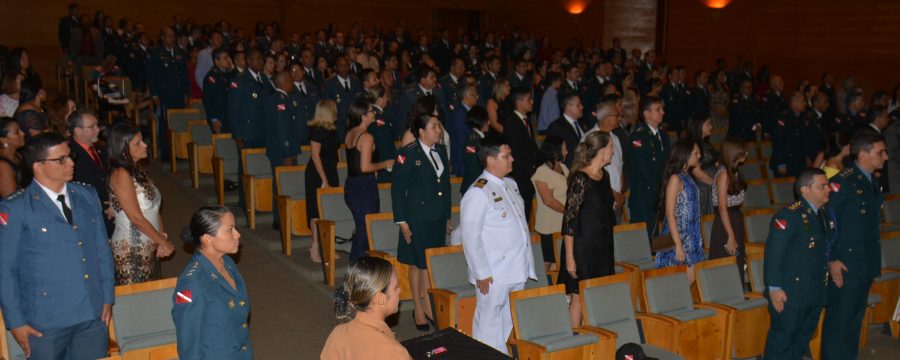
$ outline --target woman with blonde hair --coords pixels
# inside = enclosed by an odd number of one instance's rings
[[[337,106],[334,100],[325,99],[317,103],[313,119],[308,122],[310,139],[311,157],[306,165],[305,176],[305,189],[307,213],[310,228],[313,234],[312,242],[309,252],[310,260],[317,263],[321,262],[321,257],[315,224],[319,217],[317,199],[317,189],[340,186],[337,170],[339,141],[336,127],[337,115]]]
[[[588,134],[575,150],[575,157],[569,174],[568,187],[562,223],[563,244],[561,251],[561,268],[558,282],[565,284],[567,294],[572,295],[569,310],[570,320],[574,327],[581,326],[581,307],[578,282],[583,280],[615,274],[614,261],[613,228],[617,223],[613,206],[615,200],[610,184],[610,178],[604,167],[611,162],[613,154],[613,142],[609,133],[596,131]]]
[[[506,78],[498,78],[496,81],[492,90],[492,95],[487,101],[485,106],[488,113],[488,121],[490,124],[491,131],[496,134],[503,134],[503,126],[501,123],[502,119],[506,119],[512,112],[512,108],[510,106],[505,100],[509,95],[511,91],[510,84]]]
[[[335,315],[339,324],[331,332],[320,355],[322,360],[365,359],[411,359],[409,353],[396,339],[394,334],[386,323],[385,318],[396,313],[399,309],[400,289],[397,275],[389,262],[383,259],[366,256],[350,264],[343,285],[337,288],[334,295]]]
[[[710,241],[710,260],[730,256],[736,256],[739,270],[743,284],[744,273],[743,271],[745,260],[744,240],[745,234],[743,216],[741,210],[747,185],[740,171],[740,166],[745,162],[747,154],[747,146],[744,141],[734,138],[728,138],[723,142],[719,168],[716,172],[712,186],[712,200],[716,216],[713,224]]]

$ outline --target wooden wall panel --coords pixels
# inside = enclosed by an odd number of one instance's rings
[[[606,0],[604,4],[605,8],[605,18],[603,29],[603,47],[610,47],[614,38],[619,38],[623,47],[628,51],[628,56],[632,48],[639,48],[644,52],[655,47],[656,37],[657,0]]]
[[[819,84],[821,75],[826,70],[834,72],[838,79],[851,74],[869,94],[875,89],[891,90],[900,79],[896,72],[900,48],[900,2],[889,0],[734,0],[725,9],[709,9],[698,0],[688,1],[668,1],[665,57],[670,64],[685,64],[691,73],[698,68],[712,68],[716,57],[724,56],[731,67],[735,65],[735,56],[742,55],[751,60],[757,68],[763,64],[769,64],[774,73],[784,75],[787,88],[792,89],[799,80],[807,79]]]

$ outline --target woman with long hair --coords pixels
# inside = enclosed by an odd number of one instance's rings
[[[495,83],[490,97],[486,102],[486,107],[488,114],[488,120],[490,124],[491,132],[498,135],[503,133],[503,126],[501,122],[509,116],[513,111],[510,104],[506,100],[511,91],[510,84],[506,78],[498,78]]]
[[[537,168],[531,179],[538,195],[535,216],[535,229],[540,235],[545,268],[549,270],[554,259],[553,244],[553,234],[560,231],[568,186],[567,181],[570,173],[563,161],[567,155],[567,148],[562,138],[555,136],[548,136],[541,145],[540,149],[545,163]]]
[[[312,240],[309,252],[310,260],[316,263],[322,262],[317,236],[316,225],[319,215],[318,211],[317,188],[340,187],[337,169],[339,142],[336,128],[337,114],[337,107],[334,100],[324,99],[317,103],[313,119],[308,122],[310,138],[311,157],[306,165],[305,176],[305,188],[307,215],[309,220],[309,227],[312,231]]]
[[[343,284],[336,289],[334,296],[335,317],[339,323],[329,335],[319,358],[325,360],[353,360],[357,359],[390,360],[398,360],[411,359],[409,353],[396,339],[394,334],[384,320],[399,311],[400,289],[397,273],[387,260],[366,256],[350,264]]]
[[[69,115],[77,109],[76,104],[71,98],[65,95],[59,95],[51,102],[48,108],[49,130],[68,138],[70,134],[69,133],[67,120]]]
[[[838,174],[843,168],[844,159],[850,154],[850,140],[847,135],[840,131],[836,131],[829,135],[825,142],[824,161],[821,166],[821,169],[826,173],[826,177],[830,178]]]
[[[700,215],[699,198],[697,186],[690,174],[693,168],[698,166],[700,158],[700,149],[696,142],[687,139],[675,143],[663,174],[658,215],[659,220],[663,222],[662,235],[671,235],[674,248],[658,252],[656,259],[656,267],[661,268],[679,265],[688,265],[687,275],[692,284],[695,277],[692,265],[704,259],[704,249],[700,229]]]
[[[132,124],[120,123],[110,130],[108,141],[108,159],[110,172],[108,184],[110,199],[115,214],[115,230],[110,241],[115,263],[116,285],[124,285],[156,280],[161,277],[158,259],[168,257],[174,252],[175,248],[164,231],[160,214],[161,194],[143,168],[142,161],[147,158],[147,144],[143,142],[140,130]]]
[[[0,199],[12,194],[21,188],[22,180],[20,172],[20,157],[18,151],[25,143],[25,137],[18,124],[14,119],[7,117],[2,117],[0,120]]]
[[[708,114],[701,112],[692,115],[688,124],[688,137],[699,145],[701,152],[700,164],[692,169],[691,173],[696,181],[698,187],[700,202],[700,210],[702,215],[711,214],[714,210],[714,206],[712,203],[712,193],[713,177],[717,170],[717,164],[719,160],[719,153],[711,143],[709,139],[713,128],[711,120]]]
[[[346,149],[348,177],[345,181],[345,201],[353,216],[356,229],[353,236],[350,258],[351,262],[363,256],[368,247],[365,217],[369,214],[378,213],[380,208],[376,173],[381,170],[392,169],[394,159],[376,162],[379,156],[372,134],[367,131],[370,125],[375,122],[375,110],[367,100],[358,99],[349,106],[346,126],[348,130],[344,140],[344,144]]]
[[[608,132],[595,131],[588,134],[575,150],[575,158],[570,172],[562,225],[563,244],[560,252],[561,266],[558,282],[565,284],[567,294],[571,295],[569,310],[570,320],[574,327],[581,326],[581,306],[578,281],[615,274],[613,230],[616,220],[613,205],[615,201],[611,187],[609,174],[604,168],[611,161],[613,154],[613,143]]]
[[[716,70],[711,74],[712,84],[712,91],[710,97],[710,113],[714,128],[719,129],[727,129],[729,121],[729,108],[731,91],[728,86],[728,80],[727,73],[723,70]]]
[[[711,233],[709,260],[736,255],[739,272],[743,284],[745,257],[744,240],[745,236],[743,215],[741,211],[747,185],[740,171],[740,166],[745,162],[747,154],[747,147],[745,141],[735,138],[727,138],[723,143],[719,169],[717,170],[712,188],[712,200],[716,210],[716,214]]]

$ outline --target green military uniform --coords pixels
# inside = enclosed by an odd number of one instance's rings
[[[804,150],[804,136],[816,136],[813,134],[804,134],[805,124],[804,117],[810,115],[807,113],[795,114],[791,108],[779,114],[771,131],[772,139],[772,152],[769,166],[773,173],[776,177],[799,176],[802,171],[806,168],[806,153]],[[783,175],[778,172],[779,167],[784,167],[786,173]]]
[[[771,290],[779,289],[785,292],[787,299],[782,312],[778,313],[770,302],[769,311],[771,322],[765,349],[765,358],[801,360],[818,322],[825,300],[828,277],[827,262],[829,248],[834,238],[837,226],[832,211],[826,207],[815,210],[804,198],[792,204],[778,211],[771,221],[771,228],[766,243],[764,268],[765,294],[769,299]]]
[[[203,104],[211,129],[213,121],[217,121],[222,125],[221,129],[221,133],[230,133],[228,117],[228,93],[229,81],[235,72],[221,70],[218,66],[213,66],[206,75],[203,86]]]
[[[483,171],[483,167],[478,158],[478,151],[480,148],[480,141],[485,137],[480,132],[471,128],[466,140],[463,158],[464,169],[464,175],[460,187],[460,191],[463,195],[473,182],[480,176]]]
[[[883,197],[875,179],[870,180],[871,174],[867,174],[854,164],[830,179],[831,192],[829,206],[835,210],[838,226],[837,238],[833,247],[831,261],[840,260],[849,270],[843,274],[843,285],[840,289],[832,283],[828,290],[828,303],[823,328],[823,339],[822,360],[856,358],[859,343],[860,329],[869,291],[874,278],[881,274],[881,251],[879,237],[880,210],[883,203]]]
[[[426,153],[418,140],[399,149],[393,169],[392,200],[394,219],[396,223],[407,222],[412,233],[412,241],[408,245],[401,232],[397,252],[398,260],[402,263],[416,266],[420,269],[427,269],[425,258],[425,250],[429,248],[445,246],[446,226],[451,214],[450,177],[446,147],[436,143],[433,148],[441,162],[441,174],[437,174],[435,164],[429,154]]]
[[[630,186],[630,194],[628,202],[631,223],[646,222],[648,231],[651,235],[654,231],[657,217],[657,208],[660,191],[661,179],[671,146],[667,135],[659,131],[655,136],[648,125],[642,122],[637,127],[632,135],[630,147],[631,151],[624,152],[628,155]],[[622,144],[623,148],[630,144]]]
[[[266,154],[269,160],[273,176],[277,166],[285,165],[285,160],[295,158],[299,155],[301,142],[300,130],[298,116],[300,105],[299,99],[293,94],[288,94],[282,90],[278,89],[265,100],[263,108],[263,116],[265,131],[265,144]],[[277,208],[277,186],[272,186],[273,196],[274,222],[278,223],[279,215]]]
[[[373,105],[376,121],[368,127],[367,131],[373,136],[375,148],[378,152],[379,158],[375,161],[380,162],[395,158],[397,152],[393,138],[391,120],[385,117],[384,111],[385,110]],[[382,170],[377,173],[377,179],[378,183],[391,183],[391,173],[385,170]]]
[[[449,73],[441,77],[438,81],[436,90],[437,90],[441,98],[441,104],[443,105],[442,112],[447,116],[449,116],[453,110],[454,104],[458,105],[461,100],[461,91],[463,86],[462,79],[459,77],[455,83]]]

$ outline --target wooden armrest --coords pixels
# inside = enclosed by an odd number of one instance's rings
[[[764,297],[763,293],[757,292],[747,292],[744,294],[747,299],[761,298],[765,298]]]
[[[368,255],[374,257],[381,258],[387,260],[388,260],[392,259],[392,255],[391,257],[388,253],[378,250],[368,250]],[[439,289],[433,289],[436,290],[441,290]]]
[[[596,335],[602,339],[611,339],[615,340],[617,337],[617,333],[600,327],[593,326],[587,325],[581,326],[583,327],[572,329],[578,333],[587,333]]]
[[[119,354],[121,350],[117,342],[113,339],[109,339],[108,349],[110,356],[114,356],[119,355]]]
[[[426,291],[431,295],[432,305],[435,312],[435,320],[439,329],[449,328],[455,328],[458,326],[457,321],[457,301],[458,295],[454,292],[442,289],[435,288],[431,288]]]
[[[900,268],[886,267],[888,268],[882,268],[882,274],[887,273],[889,273],[900,272]]]
[[[694,303],[695,308],[700,309],[711,309],[718,312],[720,311],[729,312],[738,311],[735,307],[729,305],[717,303],[707,302]]]
[[[598,336],[598,346],[597,353],[595,358],[604,359],[614,359],[617,348],[617,333],[599,327],[591,326],[581,326],[583,327],[573,329],[576,333],[583,334],[592,334]]]
[[[620,266],[627,271],[640,271],[640,268],[637,266],[629,263],[621,262],[615,262],[614,265],[616,265]]]
[[[451,299],[454,301],[458,296],[456,293],[448,290],[435,288],[431,288],[426,291],[431,294],[436,298],[443,299]]]
[[[680,323],[680,320],[666,315],[648,313],[636,312],[635,315],[636,319],[642,322],[657,323],[674,326]]]
[[[676,345],[678,342],[678,333],[677,328],[680,323],[678,319],[663,315],[636,312],[635,316],[637,320],[641,321],[645,342],[646,343],[657,346],[671,352],[677,352]]]
[[[520,359],[542,359],[546,358],[547,352],[547,348],[535,343],[530,341],[518,339],[510,339],[508,343],[509,347],[515,347]]]

